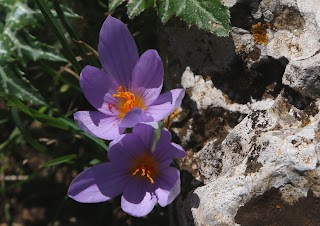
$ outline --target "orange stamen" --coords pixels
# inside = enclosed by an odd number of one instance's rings
[[[154,177],[158,174],[158,172],[155,160],[150,155],[146,154],[144,155],[135,161],[135,163],[133,166],[133,171],[132,176],[138,175],[140,174],[136,174],[141,171],[140,177],[146,177],[153,185],[154,181]]]
[[[149,171],[148,170],[147,177],[153,185],[154,181],[152,177],[150,176],[151,172]]]
[[[142,109],[143,109],[147,108],[145,107],[141,98],[136,98],[134,94],[131,92],[123,90],[125,89],[121,86],[119,86],[115,94],[112,96],[119,99],[118,106],[116,106],[116,107],[120,114],[119,115],[120,118],[122,118],[130,111],[135,107],[138,107]]]
[[[132,175],[136,175],[140,170],[139,168],[135,170],[132,174]]]

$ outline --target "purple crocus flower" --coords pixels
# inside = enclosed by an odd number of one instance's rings
[[[107,201],[117,196],[122,193],[121,204],[122,209],[130,215],[139,217],[147,215],[153,208],[157,202],[163,207],[171,203],[177,196],[180,192],[180,175],[179,170],[170,166],[174,158],[181,158],[185,156],[185,152],[181,146],[171,142],[171,135],[166,129],[162,129],[159,140],[153,151],[152,150],[154,139],[154,126],[140,123],[133,128],[133,133],[121,135],[110,143],[108,155],[110,162],[98,164],[84,171],[77,176],[69,187],[68,194],[71,198],[79,202],[86,203],[95,203]]]
[[[86,66],[82,71],[80,77],[80,86],[86,98],[98,111],[79,111],[74,114],[75,120],[83,131],[100,138],[108,140],[112,140],[124,132],[126,128],[131,128],[140,122],[156,122],[162,120],[168,116],[180,105],[185,93],[183,89],[174,89],[160,95],[163,83],[163,64],[156,50],[148,50],[139,58],[137,47],[128,29],[121,21],[109,16],[105,21],[100,31],[98,50],[103,70],[97,68],[92,66]]]

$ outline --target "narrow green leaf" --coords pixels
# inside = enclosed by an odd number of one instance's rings
[[[75,122],[70,120],[70,119],[63,117],[56,118],[45,114],[33,109],[27,107],[17,98],[13,96],[5,96],[9,101],[9,104],[12,106],[18,107],[21,111],[38,121],[48,126],[77,133],[88,138],[101,147],[105,150],[107,151],[108,150],[108,146],[103,141],[84,132],[80,130],[78,126]],[[1,93],[0,94],[0,96],[4,96]]]
[[[93,159],[88,163],[91,165],[96,165],[102,162],[101,161],[100,159],[95,159],[97,158]]]
[[[91,140],[95,143],[102,147],[103,149],[107,151],[108,150],[108,146],[104,143],[104,141],[98,138],[91,136],[91,135],[84,132],[80,130],[80,129],[76,123],[67,118],[59,118],[59,120],[63,122],[67,125],[72,129],[83,136],[84,136]]]
[[[95,143],[99,145],[101,147],[106,151],[108,151],[108,147],[104,142],[104,141],[98,138],[92,136],[82,131],[79,132],[79,133],[84,136],[91,140]]]
[[[54,0],[53,3],[57,15],[65,29],[68,33],[72,39],[76,39],[79,40],[80,38],[80,36],[76,29],[75,30],[73,26],[71,26],[66,15],[68,7],[67,9],[64,9],[64,6],[60,4],[60,0]],[[90,65],[98,66],[99,64],[97,60],[96,59],[89,56],[88,56],[85,48],[82,44],[80,47],[81,53],[82,51],[83,56],[85,56],[88,61]]]
[[[8,139],[2,143],[0,145],[0,153],[4,151],[5,151],[9,144],[13,143],[16,138],[22,135],[21,134],[21,133],[17,127],[11,132],[11,133]]]
[[[65,17],[72,18],[82,18],[81,16],[76,13],[71,9],[68,7],[64,5],[61,5],[61,8],[65,16]]]
[[[77,155],[75,154],[69,154],[71,155],[67,155],[53,159],[48,161],[41,165],[40,164],[40,168],[42,168],[56,165],[64,163],[69,163],[73,160],[77,158]]]
[[[36,150],[42,152],[46,152],[47,150],[47,148],[39,143],[38,141],[34,139],[29,135],[25,129],[17,110],[17,108],[12,108],[11,110],[11,114],[14,121],[18,129],[19,129],[21,133],[24,137],[27,142]]]
[[[68,125],[63,121],[54,117],[39,112],[33,109],[26,107],[19,99],[14,96],[7,96],[8,101],[9,99],[9,104],[13,106],[18,107],[21,111],[38,121],[46,125],[57,128],[65,130],[70,130],[70,126]]]
[[[158,123],[158,127],[154,130],[154,134],[153,143],[151,149],[152,152],[155,151],[156,148],[161,135],[161,131],[163,124],[162,120],[161,122]]]
[[[30,83],[28,80],[23,77],[23,73],[13,65],[7,64],[9,65],[0,66],[0,89],[5,93],[10,95],[14,95],[20,99],[24,101],[29,102],[36,105],[45,105],[44,99],[43,98],[38,92]]]
[[[79,74],[81,70],[81,67],[75,56],[72,51],[68,43],[60,26],[52,14],[50,10],[47,6],[45,2],[42,0],[35,0],[38,6],[45,17],[47,21],[56,34],[62,45],[67,55],[68,60],[71,62],[74,68],[75,72]]]

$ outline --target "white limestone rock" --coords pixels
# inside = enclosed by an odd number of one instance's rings
[[[307,59],[301,60],[295,60],[297,61],[292,60],[287,66],[282,80],[284,84],[289,86],[304,95],[313,98],[320,98],[320,53],[314,56]]]
[[[238,32],[237,28],[233,28],[232,33],[231,32],[235,45],[235,49],[239,52],[245,53],[250,56],[254,48],[260,48],[260,57],[255,57],[253,60],[252,57],[245,57],[249,67],[250,67],[252,63],[257,62],[267,57],[271,57],[276,59],[285,58],[289,61],[294,60],[300,60],[309,58],[317,53],[320,49],[320,42],[319,38],[320,34],[320,17],[319,13],[320,9],[320,3],[316,0],[278,0],[274,1],[266,0],[262,0],[258,8],[258,11],[252,12],[252,16],[257,19],[263,15],[263,19],[271,24],[271,28],[267,30],[269,42],[265,45],[255,43],[255,45],[250,44],[249,47],[238,41],[241,40],[248,40],[248,34],[251,35],[249,29],[246,34],[243,31],[242,34]],[[251,51],[248,52],[249,48]]]
[[[252,100],[252,101],[246,104],[242,104],[234,103],[220,90],[215,88],[211,80],[206,80],[200,75],[196,75],[191,71],[189,67],[187,67],[181,78],[181,83],[183,88],[187,89],[187,92],[192,100],[196,103],[198,110],[203,110],[209,107],[220,107],[232,112],[237,112],[245,114],[249,114],[254,110],[263,110],[267,109],[271,107],[273,103],[273,99],[267,99],[259,101]]]
[[[307,195],[308,190],[312,190],[315,195],[320,195],[320,181],[319,176],[320,168],[318,164],[320,157],[319,143],[320,139],[320,125],[319,102],[311,112],[299,110],[290,104],[280,95],[270,109],[251,113],[240,123],[235,127],[222,143],[220,147],[214,147],[209,141],[197,155],[202,159],[201,173],[205,172],[204,177],[205,186],[197,188],[187,199],[188,206],[191,210],[193,220],[196,225],[236,225],[234,218],[239,208],[244,205],[254,197],[261,195],[273,187],[279,189],[285,202],[292,204],[300,198]]]

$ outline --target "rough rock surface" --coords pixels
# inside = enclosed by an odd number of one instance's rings
[[[320,141],[320,122],[319,105],[304,111],[297,109],[280,96],[269,110],[256,111],[250,114],[235,127],[222,143],[220,147],[215,147],[210,141],[198,154],[202,164],[200,170],[207,185],[197,188],[189,198],[189,204],[195,225],[235,225],[234,218],[239,208],[244,205],[252,198],[262,194],[272,188],[279,188],[285,201],[292,204],[302,197],[307,196],[308,190],[312,190],[315,195],[320,195],[320,180],[316,179],[320,169],[318,162],[320,158],[320,151],[318,142]]]
[[[320,54],[319,54],[304,60],[295,60],[297,61],[292,60],[286,68],[283,78],[283,84],[287,85],[291,87],[299,92],[304,95],[313,98],[320,98]]]
[[[240,27],[233,27],[232,34],[236,51],[245,61],[248,67],[260,62],[260,61],[269,57],[276,59],[286,58],[289,61],[286,73],[283,78],[283,83],[302,93],[304,95],[314,98],[319,97],[319,86],[318,82],[319,78],[319,62],[320,42],[319,38],[320,34],[320,18],[319,14],[320,8],[320,4],[315,0],[278,0],[276,1],[262,0],[260,4],[255,1],[238,1],[237,4],[232,4],[231,10],[239,11],[239,8],[249,7],[251,11],[251,15],[253,19],[249,24],[245,25],[246,21],[238,22]],[[265,45],[256,43],[250,31],[251,27],[255,20],[260,22],[262,18],[264,23],[269,23],[270,27],[267,31],[269,41]]]
[[[264,110],[270,108],[275,100],[268,98],[264,100],[260,101],[251,100],[251,102],[244,104],[240,104],[232,102],[222,91],[214,87],[212,80],[206,80],[200,75],[195,76],[188,66],[183,74],[181,80],[182,87],[186,89],[189,94],[190,98],[196,103],[198,110],[205,109],[209,107],[220,107],[228,110],[242,113],[247,114],[255,110]]]
[[[295,209],[298,202],[304,197],[313,197],[318,203],[320,195],[320,112],[320,78],[320,5],[318,0],[252,0],[223,0],[224,4],[230,8],[233,28],[230,37],[219,41],[207,36],[202,40],[183,33],[169,40],[169,51],[173,51],[175,45],[184,42],[192,43],[192,51],[206,57],[206,61],[196,56],[196,63],[186,59],[179,61],[179,55],[188,58],[190,49],[184,49],[182,53],[177,53],[174,63],[187,61],[189,66],[182,75],[181,80],[189,98],[190,116],[185,119],[185,129],[175,129],[183,146],[187,149],[188,157],[180,165],[193,176],[189,188],[178,201],[180,225],[236,225],[243,222],[236,217],[246,205],[262,195],[280,193],[278,201]],[[253,34],[252,25],[261,24],[261,34],[257,33]],[[304,221],[299,225],[319,225],[320,219],[315,223]],[[191,70],[198,72],[203,75],[195,75]],[[222,52],[223,59],[217,59]],[[188,38],[183,40],[184,34]],[[263,94],[256,91],[263,90]],[[255,225],[246,221],[248,225]]]

